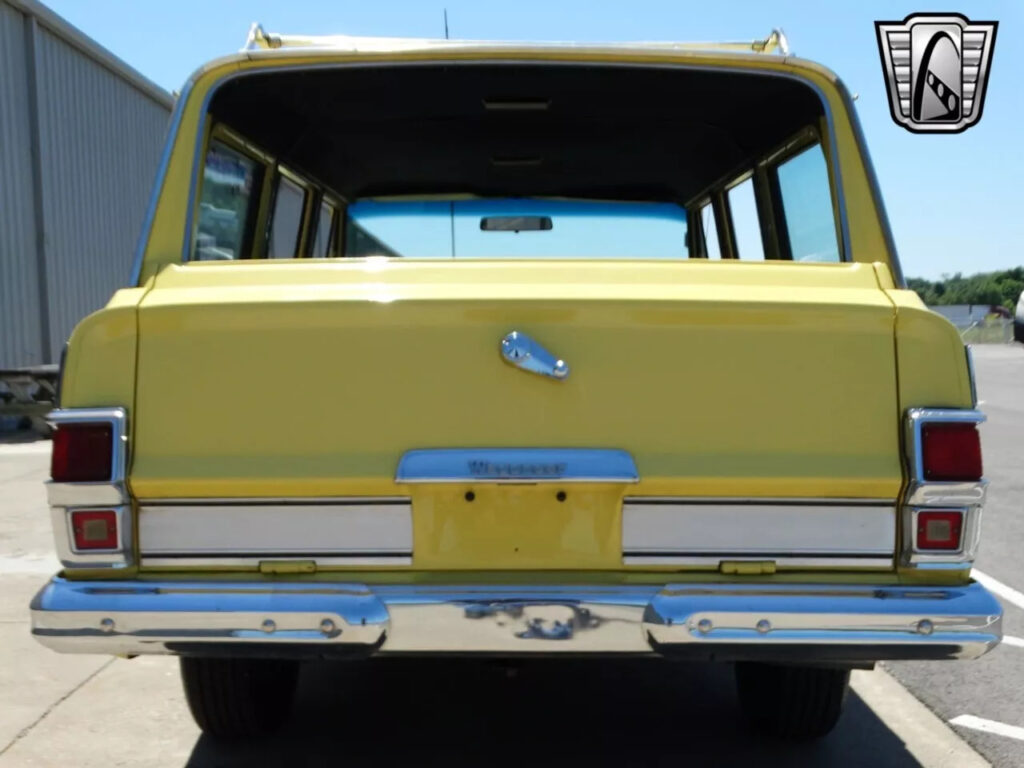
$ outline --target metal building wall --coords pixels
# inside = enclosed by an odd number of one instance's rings
[[[0,368],[55,362],[72,328],[83,316],[103,306],[114,291],[126,284],[135,246],[165,136],[172,98],[33,0],[0,0],[0,57],[5,75],[0,80],[0,240]],[[5,205],[9,197],[17,198],[14,206]]]
[[[32,193],[33,181],[30,154],[30,134],[24,17],[20,12],[0,1],[0,368],[42,363],[41,320],[38,308],[38,270]]]

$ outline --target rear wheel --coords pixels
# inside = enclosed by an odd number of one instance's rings
[[[849,670],[843,669],[792,666],[750,662],[737,664],[735,669],[738,697],[744,715],[753,728],[768,735],[797,740],[807,740],[824,736],[832,730],[839,719],[848,689]]]
[[[180,661],[182,680],[188,705],[194,719],[203,732],[213,737],[229,739],[258,736],[278,729],[290,716],[298,672],[298,662],[281,660],[182,657]]]

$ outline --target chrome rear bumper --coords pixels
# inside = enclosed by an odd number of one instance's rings
[[[60,652],[143,654],[149,653],[327,656],[337,653],[485,653],[489,654],[656,653],[706,659],[755,660],[783,659],[854,663],[896,658],[976,658],[1001,640],[1001,606],[980,584],[952,587],[684,584],[656,586],[373,586],[319,582],[68,581],[57,576],[38,593],[31,604],[33,637]]]

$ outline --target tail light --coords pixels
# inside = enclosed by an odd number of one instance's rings
[[[979,481],[983,475],[980,437],[975,423],[967,422],[925,422],[921,428],[922,467],[925,481]]]
[[[974,409],[934,408],[912,408],[907,411],[905,424],[906,456],[909,481],[902,503],[902,563],[913,568],[969,568],[975,557],[980,537],[980,525],[987,484],[983,476],[981,449],[978,425],[986,420],[984,414]]]
[[[48,419],[54,427],[51,466],[51,481],[46,484],[57,555],[65,568],[126,568],[133,564],[133,515],[125,476],[128,452],[127,412],[121,407],[98,407],[92,408],[58,409],[49,414]]]
[[[957,510],[919,510],[916,516],[916,527],[915,540],[916,548],[921,551],[958,551],[961,547],[961,541],[964,519],[964,512]]]
[[[79,551],[100,550],[118,550],[119,542],[117,513],[113,510],[74,510],[70,515],[73,540],[75,549]]]
[[[114,441],[112,424],[108,422],[80,423],[58,424],[53,437],[51,468],[51,477],[56,482],[69,482],[108,481],[112,478]]]

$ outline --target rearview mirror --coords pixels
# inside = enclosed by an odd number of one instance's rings
[[[480,229],[484,231],[518,232],[525,231],[547,231],[553,228],[552,218],[545,216],[493,216],[481,218]]]

